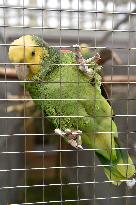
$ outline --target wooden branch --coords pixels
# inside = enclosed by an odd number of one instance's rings
[[[7,68],[1,67],[0,68],[0,77],[5,77],[6,76],[8,78],[17,78],[17,76],[16,72],[14,68],[9,68],[5,67]]]
[[[7,112],[23,112],[25,107],[25,109],[28,109],[33,108],[35,106],[33,101],[28,101],[30,102],[25,103],[25,106],[24,103],[19,104],[15,105],[8,106],[7,108]]]
[[[126,84],[131,83],[132,84],[136,84],[136,76],[134,75],[129,75],[131,76],[125,75],[116,75],[110,76],[112,75],[105,75],[107,76],[103,76],[103,84]]]
[[[99,51],[100,56],[101,58],[97,60],[97,63],[100,65],[102,65],[107,61],[113,58],[113,59],[117,64],[121,64],[122,62],[120,58],[117,54],[118,53],[116,53],[109,49],[103,49]],[[13,68],[5,67],[7,68],[1,67],[0,68],[0,77],[7,78],[17,78],[16,70]]]
[[[35,118],[40,116],[40,112],[41,111],[37,110],[32,113],[31,114],[32,118],[28,118],[26,121],[26,128],[29,128],[30,125],[31,127],[33,122],[34,123]]]
[[[112,57],[116,64],[121,65],[122,63],[122,61],[118,54],[116,52],[112,51]]]
[[[96,62],[100,65],[103,65],[105,63],[109,60],[112,60],[113,59],[116,63],[117,64],[119,65],[122,64],[122,61],[118,54],[110,49],[106,48],[105,49],[101,49],[99,52],[100,56],[100,59]]]
[[[10,101],[16,100],[17,98],[17,102],[20,102],[18,101],[23,102],[23,100],[26,102],[31,100],[32,99],[29,93],[28,92],[27,90],[25,93],[25,96],[24,94],[24,93],[23,93],[19,95],[12,95],[12,94],[8,92],[7,95],[7,99]],[[27,100],[26,101],[26,99],[27,99]]]
[[[128,75],[116,75],[110,76],[112,75],[105,75],[107,76],[103,76],[103,83],[106,84],[112,84],[110,83],[117,84],[128,84],[129,82],[133,84],[135,84],[136,82],[136,76],[134,75],[126,76]],[[8,77],[11,78],[17,78],[16,71],[14,69],[10,68],[6,68],[6,75],[8,79]],[[0,68],[0,76],[3,77],[5,76],[5,69],[1,67]],[[9,94],[9,99],[17,99],[21,98],[21,95],[17,96],[12,96],[12,95],[10,96]],[[22,98],[24,98],[23,96]]]

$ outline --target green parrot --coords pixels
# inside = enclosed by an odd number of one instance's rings
[[[45,115],[54,125],[56,129],[60,131],[60,135],[65,136],[65,139],[73,146],[81,147],[81,142],[80,135],[82,130],[82,142],[87,145],[89,149],[94,149],[98,158],[104,167],[104,171],[109,180],[115,185],[120,185],[122,182],[132,178],[135,173],[135,167],[131,158],[126,150],[120,148],[118,137],[117,127],[113,119],[113,112],[111,107],[105,98],[101,94],[101,77],[99,73],[100,68],[95,61],[95,58],[92,58],[88,67],[81,55],[78,56],[79,53],[76,48],[74,51],[60,51],[50,46],[39,37],[31,35],[27,35],[21,37],[13,42],[10,46],[9,51],[9,58],[12,63],[16,63],[16,70],[19,80],[26,80],[25,83],[26,88],[29,92],[32,98],[38,107],[44,111]]]
[[[88,44],[84,43],[80,44],[80,46],[81,52],[84,58],[86,59],[90,58],[92,54],[89,48]]]

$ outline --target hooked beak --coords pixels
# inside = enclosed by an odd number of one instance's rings
[[[23,80],[21,81],[26,80],[27,80],[28,76],[30,72],[28,65],[20,64],[16,64],[18,65],[15,65],[16,72],[19,79],[19,80]]]

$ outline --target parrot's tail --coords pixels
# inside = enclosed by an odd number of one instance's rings
[[[119,149],[119,145],[117,144],[116,154],[117,156],[116,160],[112,161],[112,159],[110,160],[107,159],[98,153],[96,153],[99,159],[104,166],[104,171],[109,180],[115,185],[120,185],[123,181],[124,180],[130,179],[135,173],[136,172],[135,167],[132,160],[129,155],[126,151],[127,150]]]

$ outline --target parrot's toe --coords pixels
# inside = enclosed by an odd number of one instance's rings
[[[70,129],[66,129],[64,132],[60,129],[55,129],[55,133],[58,135],[62,136],[71,146],[77,149],[83,149],[82,145],[82,141],[81,137],[82,131],[79,130],[75,131],[72,132]]]
[[[136,179],[134,177],[132,180],[126,181],[126,183],[129,189],[130,187],[130,189],[133,188],[133,185],[134,187],[136,183]]]

